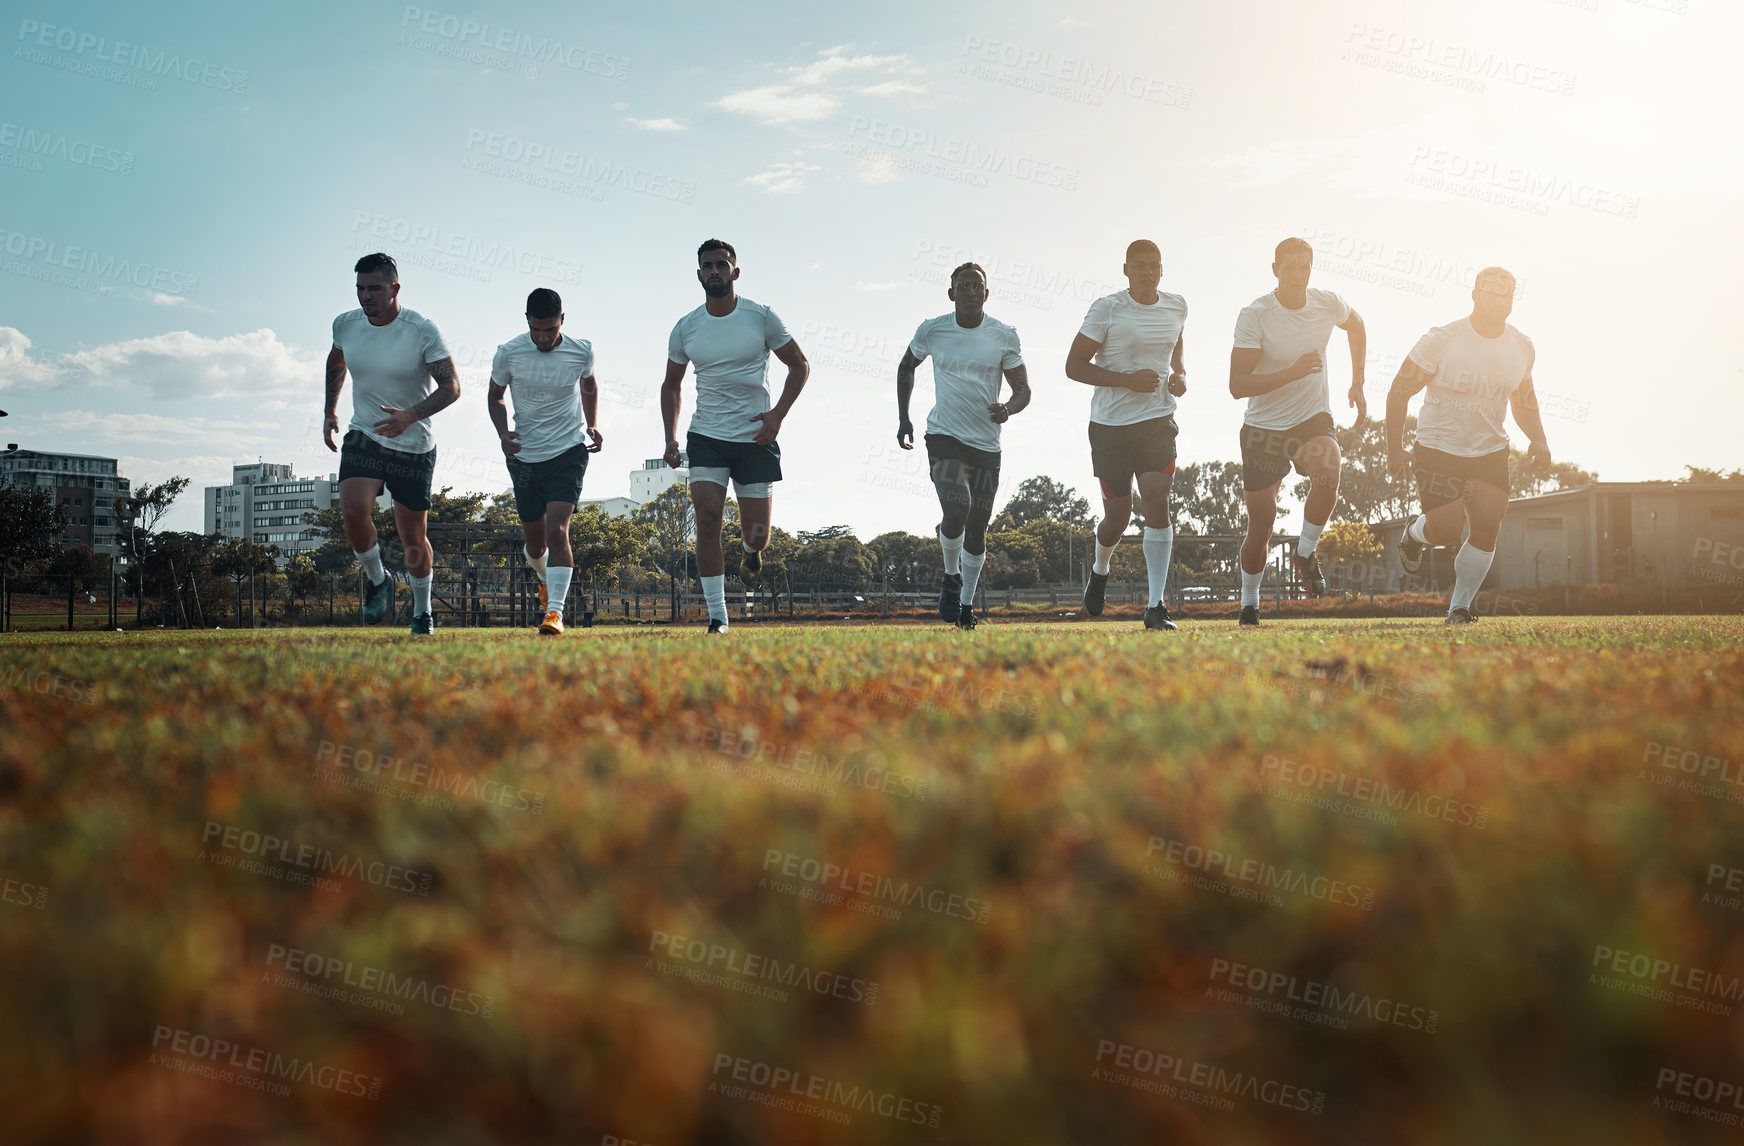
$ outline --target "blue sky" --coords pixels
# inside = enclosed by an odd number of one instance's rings
[[[1731,0],[1486,0],[1434,2],[783,5],[353,4],[146,6],[28,2],[10,7],[0,88],[0,396],[6,442],[120,457],[135,480],[227,481],[230,465],[262,458],[320,474],[338,468],[320,442],[321,368],[333,315],[353,306],[351,261],[378,248],[401,259],[404,304],[436,320],[458,360],[467,393],[437,420],[440,483],[495,492],[508,486],[483,399],[491,350],[522,330],[525,293],[547,285],[564,293],[568,332],[595,343],[607,448],[589,471],[590,496],[626,493],[628,471],[663,449],[657,395],[671,324],[700,301],[692,252],[710,234],[739,247],[742,294],[775,307],[815,364],[810,386],[785,427],[776,523],[793,530],[849,521],[864,538],[894,527],[926,533],[937,512],[921,456],[894,449],[894,366],[917,322],[948,309],[943,276],[970,257],[989,267],[992,312],[1019,329],[1037,400],[1004,431],[1004,490],[1040,472],[1090,493],[1086,388],[1063,378],[1064,353],[1091,299],[1119,288],[1124,244],[1148,236],[1164,250],[1165,288],[1186,296],[1189,391],[1178,412],[1183,461],[1233,459],[1243,406],[1226,393],[1228,347],[1238,309],[1271,288],[1271,246],[1292,233],[1316,244],[1316,285],[1341,292],[1368,320],[1370,410],[1377,413],[1399,358],[1425,329],[1466,314],[1471,270],[1508,265],[1522,283],[1513,322],[1534,339],[1552,451],[1615,480],[1679,476],[1683,464],[1744,465],[1744,346],[1727,314],[1741,242],[1744,81],[1731,58],[1744,16]],[[1330,353],[1335,391],[1348,382],[1348,356],[1337,338]],[[197,489],[167,524],[199,528]]]

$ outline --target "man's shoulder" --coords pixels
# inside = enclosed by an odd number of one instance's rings
[[[532,348],[531,336],[526,331],[498,345],[498,353],[513,355]]]
[[[1349,309],[1349,305],[1337,292],[1321,288],[1309,287],[1308,292],[1309,300],[1315,307],[1335,312],[1341,312]]]
[[[333,326],[336,332],[349,330],[353,328],[358,321],[368,321],[361,308],[355,308],[341,313],[334,319]]]
[[[561,336],[562,344],[566,350],[583,355],[591,355],[592,349],[590,340],[574,338],[566,334]],[[530,343],[530,336],[527,337]]]

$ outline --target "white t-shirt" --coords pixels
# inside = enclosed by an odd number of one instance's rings
[[[1508,323],[1501,335],[1492,339],[1477,333],[1468,316],[1425,333],[1408,356],[1422,368],[1434,371],[1418,416],[1416,438],[1420,444],[1454,455],[1478,457],[1507,447],[1509,440],[1503,426],[1510,398],[1522,383],[1531,379],[1535,353],[1531,340]]]
[[[1092,304],[1078,332],[1101,344],[1092,361],[1106,370],[1127,374],[1145,369],[1155,370],[1161,379],[1156,393],[1141,393],[1117,387],[1097,386],[1093,388],[1090,421],[1111,426],[1128,425],[1172,414],[1176,407],[1175,397],[1167,390],[1173,351],[1183,329],[1188,308],[1182,296],[1160,291],[1157,303],[1146,305],[1135,301],[1127,290],[1101,297]]]
[[[529,333],[524,333],[497,348],[491,371],[491,384],[508,389],[513,397],[515,432],[519,434],[521,449],[513,456],[528,463],[551,459],[583,442],[583,417],[578,380],[593,373],[593,355],[590,342],[561,335],[558,344],[547,352],[535,345]]]
[[[967,329],[959,325],[954,311],[920,323],[909,346],[909,353],[919,360],[933,359],[935,403],[927,418],[926,432],[948,436],[976,449],[992,452],[1000,450],[1000,425],[992,421],[987,406],[998,402],[1003,372],[1023,365],[1018,334],[1012,327],[984,313],[979,325]]]
[[[382,405],[404,410],[418,404],[435,389],[427,366],[450,356],[434,323],[412,310],[402,307],[394,321],[382,326],[373,326],[360,308],[340,314],[333,322],[333,345],[341,351],[353,384],[354,411],[350,426],[386,448],[404,452],[426,453],[436,445],[428,418],[413,423],[397,438],[384,437],[372,428],[386,416],[381,409]]]
[[[739,295],[733,312],[716,318],[701,305],[678,321],[669,337],[669,361],[680,364],[695,363],[696,401],[688,431],[722,441],[752,442],[763,427],[753,417],[772,408],[767,379],[768,354],[793,340],[774,310]]]
[[[1333,328],[1348,320],[1352,308],[1336,293],[1310,287],[1304,306],[1296,310],[1287,309],[1272,292],[1262,296],[1240,312],[1235,328],[1234,347],[1260,350],[1254,373],[1268,374],[1284,370],[1309,351],[1320,351],[1324,359]],[[1295,427],[1319,413],[1331,413],[1327,375],[1323,369],[1270,392],[1249,397],[1244,423],[1263,429],[1284,430]]]

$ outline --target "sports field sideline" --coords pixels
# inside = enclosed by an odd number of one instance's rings
[[[1199,622],[1162,635],[1116,625],[746,627],[717,642],[695,630],[441,631],[431,640],[356,630],[17,635],[0,644],[0,1028],[39,1034],[0,1042],[0,1103],[26,1137],[283,1141],[315,1125],[326,1142],[894,1142],[930,1133],[951,1142],[1691,1142],[1737,1134],[1694,1111],[1731,1083],[1690,1067],[1727,1059],[1744,1006],[1744,622],[1734,618],[1489,618],[1452,630],[1438,620]]]

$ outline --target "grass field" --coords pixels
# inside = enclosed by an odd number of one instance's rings
[[[0,1142],[176,1143],[1606,1143],[1737,1142],[1744,1051],[1744,620],[1681,618],[1489,619],[1451,631],[1431,620],[1277,622],[1247,633],[1222,620],[1146,635],[1133,624],[743,627],[715,642],[690,627],[574,631],[558,642],[504,630],[442,631],[430,642],[358,630],[11,635],[0,650]]]

